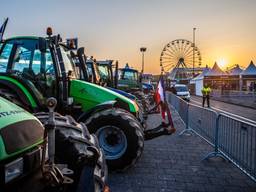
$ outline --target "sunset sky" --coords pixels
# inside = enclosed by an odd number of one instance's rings
[[[47,26],[52,26],[55,33],[60,33],[63,38],[72,37],[79,37],[79,46],[84,46],[88,56],[92,55],[98,59],[108,59],[119,60],[121,66],[127,63],[135,68],[141,69],[141,54],[138,49],[142,46],[148,47],[145,56],[145,72],[156,74],[160,72],[159,59],[163,47],[170,41],[181,38],[192,40],[192,31],[193,27],[197,27],[196,36],[196,43],[201,52],[203,66],[207,65],[212,66],[215,60],[223,64],[222,68],[226,68],[225,63],[228,65],[239,64],[246,67],[252,59],[256,63],[256,0],[72,0],[28,0],[24,1],[16,0],[0,0],[0,21],[3,22],[4,18],[9,17],[9,23],[7,27],[5,37],[20,35],[30,35],[45,36],[45,31]]]

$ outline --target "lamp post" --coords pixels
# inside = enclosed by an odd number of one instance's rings
[[[140,80],[140,86],[142,93],[143,91],[142,78],[144,71],[144,53],[145,53],[147,48],[146,47],[142,47],[141,46],[140,51],[142,54],[142,67],[139,82]]]
[[[195,74],[194,72],[195,62],[195,34],[196,28],[193,28],[193,78]]]
[[[144,52],[146,52],[147,48],[146,47],[142,47],[141,46],[140,51],[142,54],[142,65],[141,74],[143,74],[144,70]]]

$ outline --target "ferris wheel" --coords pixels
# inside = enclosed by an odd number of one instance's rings
[[[170,72],[172,69],[177,68],[192,68],[193,66],[193,59],[194,61],[194,67],[200,67],[201,65],[201,54],[199,50],[195,45],[195,48],[193,44],[191,41],[183,39],[177,39],[168,43],[163,49],[161,53],[160,60],[161,73],[162,72]]]

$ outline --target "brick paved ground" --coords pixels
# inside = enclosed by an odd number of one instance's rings
[[[251,180],[244,174],[230,163],[219,159],[204,161],[200,161],[207,153],[213,150],[211,147],[196,135],[189,136],[185,135],[180,137],[177,133],[184,129],[184,126],[179,118],[178,114],[174,113],[173,116],[177,131],[176,135],[168,136],[163,136],[153,140],[145,142],[145,146],[143,154],[137,165],[124,173],[109,173],[109,183],[113,192],[164,192],[177,191],[181,192],[186,191],[208,191],[212,192],[225,191],[256,191],[256,183]],[[156,124],[159,119],[159,116],[154,116],[148,120],[148,124]]]

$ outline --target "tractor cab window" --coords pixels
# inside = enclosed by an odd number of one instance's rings
[[[110,70],[109,65],[99,65],[101,64],[97,65],[98,67],[99,72],[100,76],[102,82],[106,84],[107,86],[111,86],[113,82],[112,81],[112,77],[113,79],[111,69]]]
[[[77,75],[79,78],[79,79],[83,79],[82,80],[86,78],[84,76],[82,70],[80,67],[80,65],[78,57],[72,57],[72,60],[75,65],[75,71]]]
[[[12,48],[13,48],[13,44],[6,43],[3,48],[0,54],[0,72],[6,72],[7,68],[7,66],[11,52]]]
[[[30,50],[24,47],[17,47],[17,49],[13,62],[14,60],[13,68],[12,70],[20,72],[25,72],[27,70],[28,72],[30,63],[32,56],[32,50]]]
[[[29,39],[23,38],[25,39],[16,39],[10,40],[5,44],[2,52],[0,55],[1,66],[5,65],[9,62],[11,67],[8,71],[26,80],[28,80],[35,84],[38,89],[46,96],[51,95],[50,92],[53,92],[55,83],[55,71],[53,62],[51,54],[49,49],[46,49],[46,52],[42,52],[39,50],[38,39]],[[13,58],[9,58],[11,53],[12,57]]]
[[[89,74],[88,78],[89,77],[88,81],[91,82],[93,81],[93,68],[92,70],[93,64],[89,62],[86,62],[87,69],[88,71],[88,76]]]
[[[138,81],[138,74],[136,72],[129,70],[122,70],[121,73],[120,78],[124,80],[127,80]]]
[[[65,71],[68,75],[71,78],[75,78],[77,77],[75,65],[70,54],[68,50],[65,50],[65,48],[61,46],[60,47],[60,48],[63,60]]]
[[[93,74],[92,67],[92,63],[87,63],[89,62],[86,63],[89,75],[93,76],[91,75]]]
[[[86,64],[89,76],[89,80],[87,81],[95,83],[99,83],[101,76],[100,78],[100,73],[98,67],[96,63],[92,61],[93,62],[88,61],[90,62],[86,62]]]
[[[101,78],[104,79],[108,79],[110,75],[109,72],[108,67],[105,65],[98,65],[99,73]]]
[[[95,80],[95,83],[100,83],[101,79],[101,78],[98,66],[97,65],[94,61],[93,64],[93,65],[95,73],[95,78],[94,76]]]

